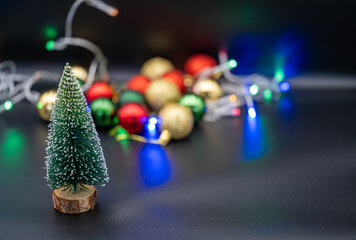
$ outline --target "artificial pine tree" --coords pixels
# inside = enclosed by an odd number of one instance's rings
[[[47,179],[50,183],[49,186],[54,189],[53,193],[54,207],[58,210],[67,213],[79,213],[94,208],[96,201],[96,191],[93,185],[102,185],[109,180],[105,161],[99,138],[94,125],[90,111],[78,82],[74,76],[71,68],[67,62],[57,90],[57,95],[51,116],[49,129],[46,166],[47,172]],[[84,200],[86,206],[80,206]],[[72,202],[68,205],[68,201]]]

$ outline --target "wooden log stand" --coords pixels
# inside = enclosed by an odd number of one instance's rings
[[[96,188],[93,186],[85,185],[89,190],[76,193],[71,192],[71,193],[60,191],[64,189],[57,189],[53,190],[53,200],[54,208],[60,212],[68,214],[78,214],[94,209],[97,201],[96,192]]]

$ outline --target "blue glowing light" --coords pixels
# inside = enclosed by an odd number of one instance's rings
[[[144,131],[140,134],[143,134],[141,135],[148,139],[158,139],[160,134],[159,133],[159,127],[161,123],[161,119],[157,117],[153,116],[152,116],[150,117],[149,117],[146,124],[145,123]]]
[[[156,129],[156,125],[151,123],[150,124],[149,123],[147,127],[149,131],[155,131]]]
[[[254,119],[256,116],[256,112],[254,108],[255,107],[249,107],[248,110],[248,114],[250,118]]]
[[[295,108],[294,104],[292,100],[289,95],[284,95],[278,102],[278,109],[282,118],[285,120],[289,121],[293,119],[295,115]]]
[[[162,146],[154,144],[146,143],[141,150],[139,155],[140,157],[140,167],[142,179],[145,185],[149,187],[158,186],[163,184],[169,180],[171,173],[171,169],[169,161]]]
[[[145,124],[147,123],[148,119],[147,117],[142,117],[141,120],[142,123]]]
[[[243,158],[245,162],[255,161],[263,157],[267,153],[268,145],[266,130],[263,120],[259,115],[254,118],[246,117],[244,122],[243,137],[243,144],[242,148]]]
[[[148,120],[149,124],[156,125],[158,122],[157,118],[153,116],[151,118],[150,116]]]
[[[284,93],[284,92],[288,92],[289,91],[291,87],[289,82],[285,81],[284,81],[280,83],[279,88],[280,86],[280,91]]]

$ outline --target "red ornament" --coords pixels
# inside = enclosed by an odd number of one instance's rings
[[[146,89],[149,84],[151,81],[150,79],[142,75],[136,75],[127,82],[126,87],[126,88],[130,90],[134,90],[140,92],[141,94],[145,94]]]
[[[124,129],[130,133],[137,133],[141,132],[148,119],[148,112],[146,108],[139,104],[135,103],[128,103],[119,109],[118,113],[119,123]]]
[[[94,83],[88,90],[86,94],[86,95],[88,102],[90,102],[96,99],[101,98],[107,98],[111,99],[113,96],[113,92],[109,85],[105,84],[107,83],[100,82],[96,82],[98,83]]]
[[[199,72],[208,67],[213,67],[217,65],[217,63],[215,59],[208,55],[204,54],[195,54],[188,58],[188,59],[185,64],[184,68],[185,72],[193,76],[197,75]]]
[[[178,86],[182,94],[184,94],[186,90],[184,83],[184,77],[182,72],[181,71],[176,69],[163,75],[162,78],[173,83]]]

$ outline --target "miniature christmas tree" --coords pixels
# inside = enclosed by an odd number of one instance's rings
[[[96,201],[96,192],[91,185],[102,185],[109,180],[105,161],[99,138],[94,125],[90,111],[78,82],[74,76],[71,68],[68,63],[64,69],[63,74],[58,87],[57,94],[50,121],[46,162],[47,178],[50,182],[49,186],[54,189],[53,195],[55,208],[63,212],[69,209],[63,211],[62,206],[56,207],[55,197],[61,194],[60,199],[66,198],[67,199],[79,198],[83,199],[86,193],[91,194],[95,193],[95,200],[94,205]],[[67,212],[70,213],[80,213],[78,212]],[[89,206],[91,209],[95,206]],[[67,197],[63,196],[67,193]]]

